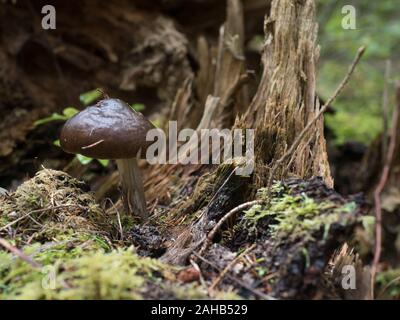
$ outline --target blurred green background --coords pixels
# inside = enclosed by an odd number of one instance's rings
[[[322,99],[327,99],[333,92],[345,74],[355,55],[358,48],[363,45],[367,45],[367,51],[348,85],[333,105],[336,114],[326,116],[327,125],[332,129],[336,136],[335,143],[340,144],[350,140],[366,143],[370,143],[383,128],[383,100],[385,83],[387,83],[389,112],[393,109],[395,97],[394,90],[396,81],[400,80],[400,0],[387,0],[371,1],[361,0],[357,1],[317,0],[319,28],[319,43],[321,47],[321,53],[318,71],[318,77],[317,90]],[[354,5],[356,16],[356,30],[351,30],[342,29],[342,19],[346,16],[341,12],[344,5]],[[384,75],[389,71],[389,76]]]

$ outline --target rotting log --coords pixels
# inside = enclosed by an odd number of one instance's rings
[[[319,49],[316,44],[318,27],[315,16],[315,0],[300,1],[281,0],[272,2],[271,9],[266,18],[264,26],[265,34],[265,41],[262,55],[263,73],[258,89],[246,114],[246,125],[256,129],[256,160],[255,183],[259,188],[266,185],[272,164],[282,157],[307,124],[317,113],[320,107],[316,94],[316,65],[319,55]],[[304,178],[309,178],[315,176],[321,176],[329,187],[334,185],[330,173],[323,130],[323,117],[321,117],[314,127],[306,136],[303,142],[299,144],[292,157],[282,163],[274,173],[273,179],[280,179],[293,176]]]

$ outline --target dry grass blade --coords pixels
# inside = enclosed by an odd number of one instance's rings
[[[44,208],[33,210],[25,214],[20,217],[1,227],[0,228],[0,232],[5,230],[22,220],[26,218],[35,213],[45,212],[46,211],[53,210],[61,208],[70,207],[81,207],[77,205],[59,205],[57,206],[53,206],[46,208]]]

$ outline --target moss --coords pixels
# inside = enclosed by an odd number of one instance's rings
[[[334,115],[327,115],[326,120],[327,126],[333,131],[335,136],[334,143],[338,145],[341,145],[348,141],[356,141],[367,145],[373,141],[380,133],[383,129],[381,116],[378,114],[373,114],[369,111],[363,111],[361,110],[357,112],[351,111],[347,111],[351,109],[337,110]]]
[[[0,236],[14,240],[18,244],[23,244],[38,241],[43,243],[49,241],[63,241],[68,238],[78,240],[82,237],[93,237],[98,236],[104,239],[111,231],[112,227],[107,216],[102,208],[96,203],[94,198],[91,194],[84,191],[85,185],[81,182],[60,171],[45,169],[38,172],[35,176],[18,187],[16,191],[7,196],[0,196]]]
[[[229,233],[223,233],[220,243],[229,248],[229,252],[239,252],[250,243],[254,243],[255,247],[250,251],[256,263],[241,270],[237,277],[241,279],[254,279],[254,283],[261,283],[256,289],[279,299],[312,299],[321,294],[321,280],[327,264],[335,249],[354,238],[354,229],[362,227],[362,218],[367,212],[361,198],[343,197],[325,185],[321,178],[316,177],[309,180],[305,180],[293,178],[284,180],[273,185],[270,193],[265,189],[259,189],[256,198],[263,201],[258,205],[254,206],[244,213],[237,215],[233,228],[226,224]],[[208,260],[213,261],[223,256],[220,252],[214,253],[210,249],[206,256]]]
[[[354,211],[356,206],[353,202],[340,206],[335,203],[328,201],[318,203],[313,199],[304,194],[293,196],[282,192],[282,187],[275,184],[272,191],[274,196],[268,204],[255,205],[246,211],[243,222],[247,228],[255,229],[259,221],[267,218],[271,218],[271,222],[268,227],[272,237],[288,237],[293,240],[300,238],[307,240],[312,240],[313,233],[320,230],[324,230],[324,238],[327,236],[330,226],[340,220],[341,213]],[[257,195],[261,198],[266,197],[266,189],[260,189]]]
[[[132,247],[128,248],[114,249],[118,242],[111,243],[111,232],[114,231],[105,212],[95,201],[91,194],[84,191],[85,187],[82,183],[62,172],[51,170],[42,170],[33,178],[24,183],[12,195],[0,197],[0,236],[24,252],[24,254],[37,263],[39,267],[34,266],[8,252],[0,251],[0,299],[172,299],[181,298],[202,299],[207,298],[207,290],[197,283],[185,284],[179,282],[175,275],[178,270],[155,259],[140,257]],[[133,221],[129,219],[123,221],[126,229]]]
[[[47,268],[35,269],[25,262],[18,259],[14,259],[10,254],[2,252],[0,256],[0,299],[130,299],[157,298],[190,298],[203,299],[207,297],[206,291],[197,284],[183,285],[177,282],[174,275],[177,270],[173,266],[166,265],[155,259],[140,257],[134,253],[133,248],[114,250],[108,253],[101,250],[84,254],[74,249],[62,256],[63,260],[58,259],[60,252],[55,253],[54,249],[46,250],[46,254],[41,253],[35,255],[35,260],[42,263],[48,261]],[[49,277],[49,271],[54,273],[54,282]]]
[[[390,269],[390,270],[378,273],[376,279],[376,285],[378,289],[377,292],[378,296],[377,297],[381,299],[398,299],[400,296],[400,269]]]

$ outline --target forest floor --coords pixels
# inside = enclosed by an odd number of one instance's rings
[[[400,299],[400,194],[397,181],[400,158],[395,154],[386,189],[380,195],[383,213],[381,255],[375,275],[370,273],[376,247],[374,194],[385,163],[380,150],[388,150],[388,132],[384,132],[369,145],[350,141],[338,146],[333,132],[318,117],[306,142],[295,148],[291,159],[285,159],[285,152],[302,132],[321,104],[315,92],[316,30],[313,1],[295,2],[304,19],[292,14],[290,1],[248,1],[228,0],[227,5],[209,1],[156,1],[156,8],[144,1],[105,2],[97,7],[95,1],[82,1],[83,5],[74,11],[62,1],[56,1],[58,29],[52,34],[36,28],[32,15],[40,13],[40,4],[0,4],[2,23],[9,26],[0,39],[0,299],[365,299]],[[101,88],[112,97],[118,97],[138,108],[154,123],[163,128],[168,120],[177,120],[191,129],[257,126],[256,172],[250,176],[233,175],[239,164],[233,161],[215,165],[151,165],[141,162],[150,219],[144,222],[126,213],[121,198],[118,173],[114,162],[78,157],[64,153],[57,143],[61,126],[74,112],[102,98],[94,88]],[[271,31],[273,41],[262,40],[263,53],[250,50],[250,38]],[[350,265],[356,273],[354,290],[343,288],[343,269]],[[299,50],[293,50],[282,34],[298,44]],[[275,162],[284,165],[268,177]],[[266,12],[275,19],[263,21]],[[275,73],[275,66],[289,66]],[[336,113],[333,104],[326,112]],[[291,12],[294,23],[287,23]]]

